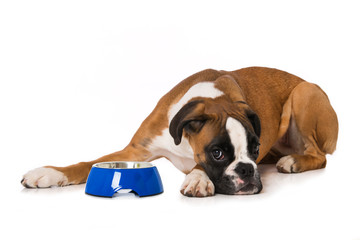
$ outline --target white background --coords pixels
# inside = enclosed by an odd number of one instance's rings
[[[360,23],[359,5],[351,1],[179,1],[70,1],[0,1],[0,142],[1,180],[0,233],[1,239],[138,239],[143,238],[194,239],[360,239],[359,178],[360,160],[358,156],[359,117]],[[292,175],[279,174],[273,165],[260,167],[264,188],[261,194],[250,196],[218,196],[201,199],[183,197],[178,191],[185,176],[164,159],[154,161],[162,177],[165,192],[158,196],[143,198],[130,195],[107,199],[84,195],[84,185],[49,189],[27,190],[20,185],[21,176],[30,169],[46,165],[64,166],[74,163],[93,160],[105,154],[122,149],[128,142],[142,121],[151,111],[160,97],[180,81],[193,73],[207,68],[233,70],[250,66],[264,66],[282,69],[319,85],[326,91],[338,115],[340,126],[337,152],[328,158],[327,169]]]

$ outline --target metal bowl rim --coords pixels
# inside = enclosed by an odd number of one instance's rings
[[[149,168],[154,167],[154,165],[148,162],[139,162],[123,161],[119,161],[115,162],[107,162],[97,163],[92,166],[92,167],[96,168],[109,169],[135,169],[133,170],[140,169]]]

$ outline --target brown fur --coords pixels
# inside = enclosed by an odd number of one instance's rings
[[[99,162],[114,161],[150,161],[163,156],[155,156],[147,149],[155,137],[161,135],[162,131],[169,126],[169,120],[167,114],[171,106],[180,100],[183,95],[196,83],[207,81],[214,82],[216,87],[226,94],[216,99],[206,99],[207,111],[211,112],[212,123],[206,125],[207,130],[194,138],[189,138],[191,145],[195,148],[200,149],[206,141],[213,138],[224,124],[224,114],[235,114],[239,117],[244,116],[244,109],[248,107],[258,114],[261,122],[260,152],[257,162],[265,158],[278,158],[285,155],[274,146],[282,144],[282,140],[286,140],[286,135],[292,119],[296,125],[299,134],[305,146],[302,154],[295,153],[292,155],[296,161],[293,171],[298,172],[324,167],[326,163],[325,154],[333,152],[336,147],[338,128],[337,118],[325,93],[317,86],[288,73],[275,69],[256,67],[252,67],[231,72],[210,70],[204,70],[189,77],[174,87],[171,91],[161,98],[154,110],[144,121],[128,145],[121,151],[110,154],[91,162],[83,162],[66,167],[54,167],[48,166],[64,173],[70,184],[77,184],[85,182],[92,165]],[[196,161],[201,161],[204,157],[200,155],[194,157]],[[248,103],[236,106],[235,101],[242,101]]]

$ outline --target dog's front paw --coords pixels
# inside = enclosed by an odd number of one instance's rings
[[[187,175],[183,184],[181,188],[181,193],[186,196],[193,197],[202,197],[213,196],[215,192],[215,188],[214,185],[205,172],[197,169],[194,169]]]
[[[297,167],[296,165],[296,161],[293,156],[289,155],[287,156],[283,156],[285,157],[280,158],[276,165],[277,168],[279,172],[286,173],[295,173],[299,172]]]
[[[24,175],[21,184],[27,188],[45,188],[53,186],[64,186],[68,185],[68,179],[63,173],[52,168],[45,167],[41,167],[30,171]]]

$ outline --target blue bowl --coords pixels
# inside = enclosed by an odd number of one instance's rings
[[[85,193],[96,196],[111,197],[118,192],[128,192],[132,191],[141,197],[159,194],[163,192],[162,182],[160,176],[156,167],[150,163],[146,162],[106,162],[104,163],[98,163],[93,165],[88,177],[85,190]]]

